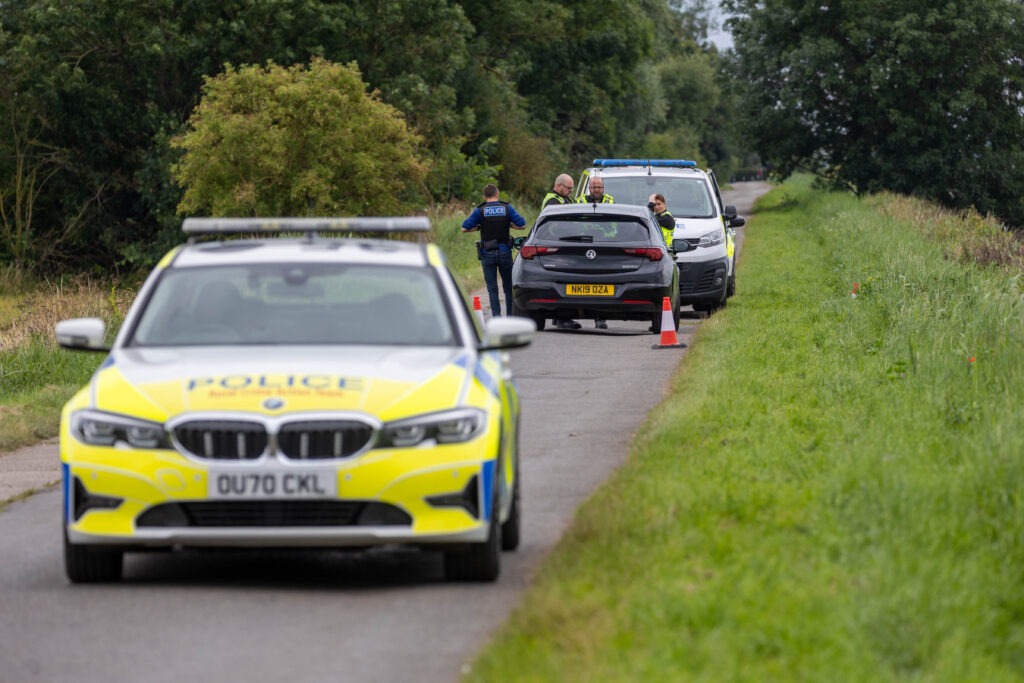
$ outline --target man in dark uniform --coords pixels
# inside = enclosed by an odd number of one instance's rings
[[[522,229],[527,225],[525,219],[508,203],[499,200],[499,190],[495,184],[487,184],[483,189],[484,202],[477,206],[467,219],[462,223],[462,232],[480,231],[480,239],[477,243],[485,281],[489,296],[492,315],[498,316],[502,314],[497,279],[500,272],[506,305],[506,314],[511,314],[513,301],[512,288],[512,243],[509,228]]]
[[[556,179],[552,191],[546,194],[542,202],[542,209],[550,205],[573,204],[572,194],[574,187],[574,182],[569,174],[560,174]],[[563,329],[581,329],[581,324],[574,320],[564,320],[554,319],[553,323],[556,328]]]

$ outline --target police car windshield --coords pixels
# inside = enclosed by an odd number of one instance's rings
[[[171,269],[163,273],[133,331],[127,346],[150,347],[207,345],[291,344],[454,345],[456,339],[448,312],[431,269],[399,266],[300,263],[296,264],[260,264]]]
[[[639,175],[615,177],[608,175],[604,175],[605,193],[614,197],[616,203],[624,203],[646,205],[651,194],[660,193],[665,197],[668,211],[676,218],[712,218],[716,216],[715,206],[705,181],[702,177],[660,176]]]

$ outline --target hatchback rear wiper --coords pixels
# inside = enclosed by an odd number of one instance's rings
[[[593,242],[593,235],[579,234],[581,235],[573,235],[560,237],[558,241],[588,242]]]

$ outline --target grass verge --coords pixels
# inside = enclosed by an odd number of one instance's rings
[[[927,229],[880,212],[876,203],[815,191],[801,179],[766,195],[744,237],[739,293],[726,309],[703,324],[689,355],[672,380],[671,396],[656,410],[626,466],[579,510],[574,525],[540,573],[527,598],[465,677],[472,681],[1019,681],[1024,673],[1024,598],[1020,568],[1024,558],[1024,427],[1018,399],[1024,380],[1024,320],[1018,273],[948,257],[948,244]]]

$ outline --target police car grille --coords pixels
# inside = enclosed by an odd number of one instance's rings
[[[202,527],[300,527],[323,526],[354,526],[365,504],[361,501],[290,501],[268,500],[264,501],[227,501],[166,504],[176,507],[175,516],[184,515],[188,523],[167,524],[164,520],[169,511],[162,510],[166,505],[153,507],[138,518],[137,523],[139,527],[179,526]]]
[[[700,279],[695,282],[684,282],[680,283],[680,292],[686,294],[714,289],[714,280],[715,274],[714,270],[709,270],[702,275]]]
[[[321,459],[344,458],[359,452],[370,442],[374,435],[374,429],[368,424],[352,420],[345,421],[312,421],[288,423],[282,427],[278,435],[278,445],[281,453],[290,459]]]
[[[174,435],[178,443],[191,454],[197,457],[212,459],[255,459],[261,456],[267,446],[268,440],[266,428],[260,423],[237,421],[209,420],[188,422],[174,427]]]

